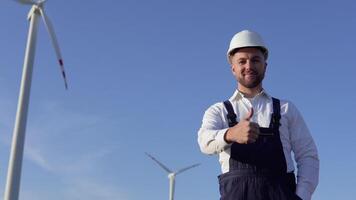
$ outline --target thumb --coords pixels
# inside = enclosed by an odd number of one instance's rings
[[[251,106],[250,110],[245,117],[245,120],[249,121],[252,117],[254,113],[254,111],[252,107]]]

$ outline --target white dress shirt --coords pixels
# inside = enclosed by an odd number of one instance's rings
[[[304,200],[310,200],[313,193],[318,183],[319,175],[319,160],[316,146],[310,133],[301,115],[295,106],[289,101],[281,100],[281,124],[279,131],[287,166],[287,172],[291,172],[295,170],[293,159],[297,162],[297,185],[296,194]],[[230,147],[232,146],[224,140],[224,135],[228,129],[227,112],[222,102],[218,102],[207,109],[202,120],[202,125],[198,132],[198,141],[201,151],[206,154],[219,154],[219,161],[221,165],[222,174],[229,171]],[[273,111],[272,97],[264,91],[252,98],[245,98],[242,93],[236,90],[232,97],[229,99],[234,109],[238,122],[246,116],[251,107],[255,113],[250,121],[258,123],[260,127],[269,127],[270,122]],[[295,153],[292,159],[292,152]]]

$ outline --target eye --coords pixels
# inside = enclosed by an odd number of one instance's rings
[[[252,58],[252,62],[255,63],[260,63],[262,61],[258,58],[254,58],[253,60]]]
[[[246,60],[238,60],[238,64],[241,65],[242,65],[246,64]]]

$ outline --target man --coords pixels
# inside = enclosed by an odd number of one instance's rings
[[[238,33],[232,38],[227,54],[232,72],[238,82],[236,91],[229,100],[212,105],[205,113],[198,135],[198,141],[201,151],[206,154],[219,154],[219,160],[221,165],[222,173],[219,177],[221,200],[290,200],[297,199],[310,200],[313,193],[318,183],[319,169],[319,160],[316,146],[301,115],[295,106],[289,101],[272,98],[262,86],[267,64],[268,50],[261,37],[255,32],[245,30]],[[297,164],[297,179],[295,179],[293,158]]]

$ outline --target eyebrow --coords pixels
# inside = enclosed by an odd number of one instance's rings
[[[257,56],[254,56],[250,59],[256,59],[256,58],[260,59],[264,58],[261,56],[255,55]]]
[[[238,60],[242,60],[251,59],[257,59],[255,58],[260,59],[264,58],[261,56],[260,56],[256,55],[256,56],[251,57],[253,58],[244,57],[238,58]]]

